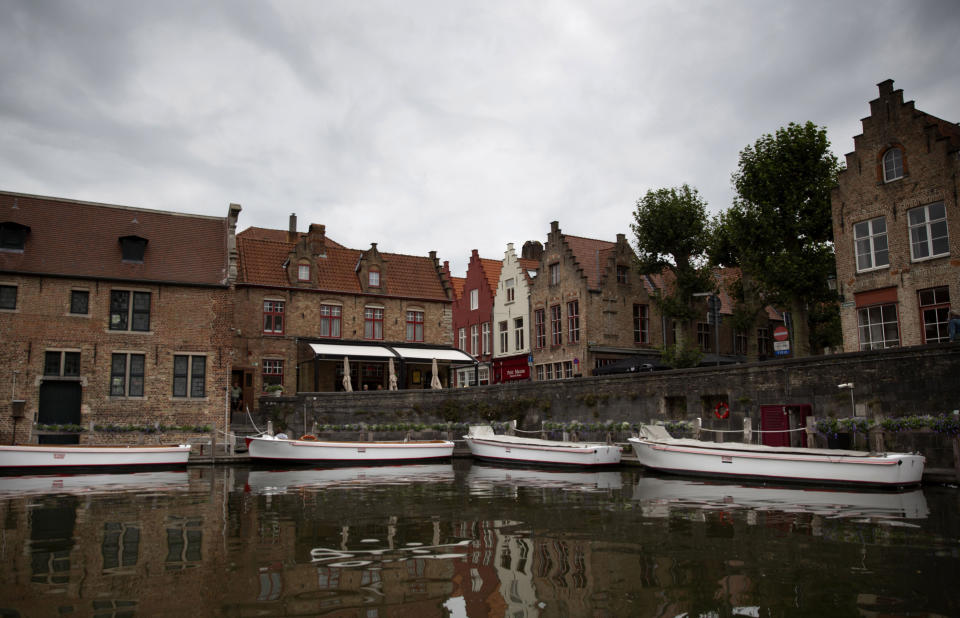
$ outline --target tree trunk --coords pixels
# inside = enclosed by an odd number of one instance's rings
[[[809,317],[807,308],[805,302],[799,299],[794,299],[791,303],[791,311],[793,335],[793,344],[794,348],[793,353],[793,358],[801,358],[810,356],[810,338]]]

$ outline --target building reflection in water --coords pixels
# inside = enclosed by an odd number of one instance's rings
[[[930,512],[922,491],[866,493],[710,483],[609,472],[559,473],[474,466],[457,475],[447,466],[413,469],[259,472],[234,478],[235,470],[190,470],[189,476],[143,486],[141,491],[95,489],[104,479],[92,480],[85,491],[74,478],[56,495],[42,492],[0,500],[0,519],[4,526],[0,557],[7,566],[0,575],[0,615],[314,615],[332,612],[342,616],[435,615],[475,616],[608,615],[753,615],[789,613],[796,596],[811,608],[820,597],[810,579],[826,569],[847,606],[880,611],[892,596],[877,593],[900,576],[880,570],[903,545],[915,554],[923,541],[903,542],[898,531],[911,532]],[[957,559],[946,555],[937,572],[948,572]],[[930,593],[919,575],[910,586]],[[926,556],[941,556],[944,550],[934,546]]]

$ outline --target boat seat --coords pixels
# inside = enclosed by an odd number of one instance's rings
[[[651,440],[657,441],[672,440],[672,437],[663,425],[643,425],[640,429],[641,436]]]

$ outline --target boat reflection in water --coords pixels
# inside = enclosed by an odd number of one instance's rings
[[[0,476],[0,498],[10,498],[46,494],[78,494],[124,492],[133,490],[146,491],[187,490],[189,479],[187,471],[157,471],[155,472],[137,472],[102,474],[68,474],[64,473],[10,476]]]
[[[452,464],[438,464],[312,468],[286,468],[266,470],[250,470],[244,490],[249,493],[267,495],[283,494],[292,489],[314,488],[318,489],[386,484],[405,485],[413,483],[452,483],[455,477]]]
[[[817,488],[783,487],[755,484],[685,480],[645,475],[640,477],[634,488],[634,500],[640,502],[643,514],[648,517],[667,517],[673,509],[769,511],[819,515],[823,517],[880,520],[925,519],[929,512],[923,491],[919,489],[901,492],[877,491],[835,490]]]
[[[553,470],[487,465],[472,463],[468,475],[468,485],[472,494],[481,493],[497,486],[545,488],[578,491],[596,491],[622,488],[622,475],[620,470]]]

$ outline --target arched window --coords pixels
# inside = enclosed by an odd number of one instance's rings
[[[890,182],[904,177],[903,156],[901,149],[897,147],[892,147],[883,156],[883,174],[884,182]]]

